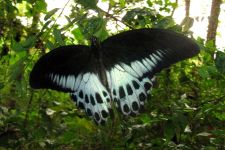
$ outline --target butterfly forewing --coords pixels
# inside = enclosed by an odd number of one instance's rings
[[[90,51],[89,47],[85,46],[62,46],[64,47],[60,47],[53,50],[41,57],[35,65],[30,75],[30,83],[31,87],[36,88],[47,88],[64,91],[74,91],[74,89],[75,85],[72,83],[78,82],[76,83],[80,82],[79,78],[79,74],[80,75],[89,71],[88,69],[89,65],[88,63],[90,58],[89,51]]]

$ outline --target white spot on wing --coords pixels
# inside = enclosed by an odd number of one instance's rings
[[[121,71],[125,71],[120,65],[116,64],[115,67],[116,68]]]
[[[138,66],[138,61],[133,61],[135,62],[131,62],[131,67],[134,68],[132,69],[136,71],[139,76],[142,76],[143,74],[143,73],[139,65]]]
[[[159,56],[159,57],[163,58],[163,56],[161,52],[161,50],[157,50],[159,51],[156,51]]]
[[[142,71],[144,73],[148,72],[148,69],[141,63],[143,62],[137,61],[137,63]]]
[[[73,91],[76,91],[80,85],[82,78],[82,74],[79,74],[76,78],[75,85],[74,83]]]
[[[154,58],[155,58],[159,61],[161,61],[161,58],[156,55],[157,54],[152,54]]]
[[[59,86],[60,79],[59,75],[56,75],[56,82]]]
[[[83,76],[83,81],[86,82],[89,80],[90,74],[91,73],[85,73]]]
[[[75,76],[74,75],[70,75],[67,77],[66,86],[66,87],[70,89],[71,90],[73,90],[73,88],[75,81]]]
[[[135,70],[133,70],[130,66],[123,63],[119,64],[123,67],[126,72],[133,76],[138,77],[139,77],[139,76]]]
[[[50,73],[49,76],[50,80],[54,81],[53,80],[53,77],[54,79],[53,73]]]
[[[147,59],[142,59],[143,64],[147,67],[148,71],[151,71],[152,70],[152,66],[145,60]]]
[[[151,54],[150,57],[152,61],[155,65],[157,65],[157,61],[155,57],[154,58],[153,54]]]
[[[155,65],[149,58],[145,58],[146,62],[151,66],[151,69],[155,67]]]

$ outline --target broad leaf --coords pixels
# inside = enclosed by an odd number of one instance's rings
[[[59,9],[60,8],[55,8],[53,9],[46,14],[44,18],[45,22],[47,20],[56,13]]]
[[[225,74],[225,53],[223,52],[218,51],[216,55],[216,60],[215,61],[216,67],[218,70],[220,72],[224,74]]]
[[[55,38],[56,42],[57,42],[61,45],[64,45],[64,42],[61,35],[61,31],[59,29],[55,28],[53,30],[53,34]]]

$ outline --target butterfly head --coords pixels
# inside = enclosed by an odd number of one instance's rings
[[[101,45],[100,47],[100,42],[98,38],[94,36],[93,35],[90,39],[91,43],[91,49],[94,53],[96,57],[99,57],[100,53]]]
[[[91,48],[95,49],[99,49],[100,47],[100,42],[97,37],[93,36],[90,38],[91,44]]]

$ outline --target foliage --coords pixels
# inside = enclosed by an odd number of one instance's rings
[[[106,3],[109,3],[109,8],[107,12],[98,7],[98,0],[89,0],[87,1],[77,0],[73,2],[70,15],[66,16],[67,22],[64,26],[57,25],[57,20],[63,10],[56,8],[47,12],[47,5],[45,1],[41,0],[10,0],[8,1],[0,1],[0,123],[0,149],[224,149],[225,133],[225,115],[224,111],[225,107],[225,53],[217,50],[211,43],[204,44],[202,39],[197,40],[202,49],[200,55],[194,58],[178,63],[158,74],[156,85],[153,89],[151,97],[145,107],[145,112],[135,117],[126,117],[116,114],[114,119],[105,126],[97,126],[81,111],[76,109],[76,107],[66,94],[61,93],[49,90],[33,90],[28,86],[29,74],[34,64],[40,56],[58,46],[68,44],[87,44],[91,35],[94,35],[103,40],[113,33],[128,29],[150,27],[166,28],[182,32],[182,27],[175,24],[171,16],[177,4],[167,0],[148,0],[144,7],[135,7],[144,2],[141,0],[102,0]],[[21,20],[24,16],[29,23],[24,25]],[[45,16],[42,21],[40,16]],[[185,35],[190,33],[185,30]]]

